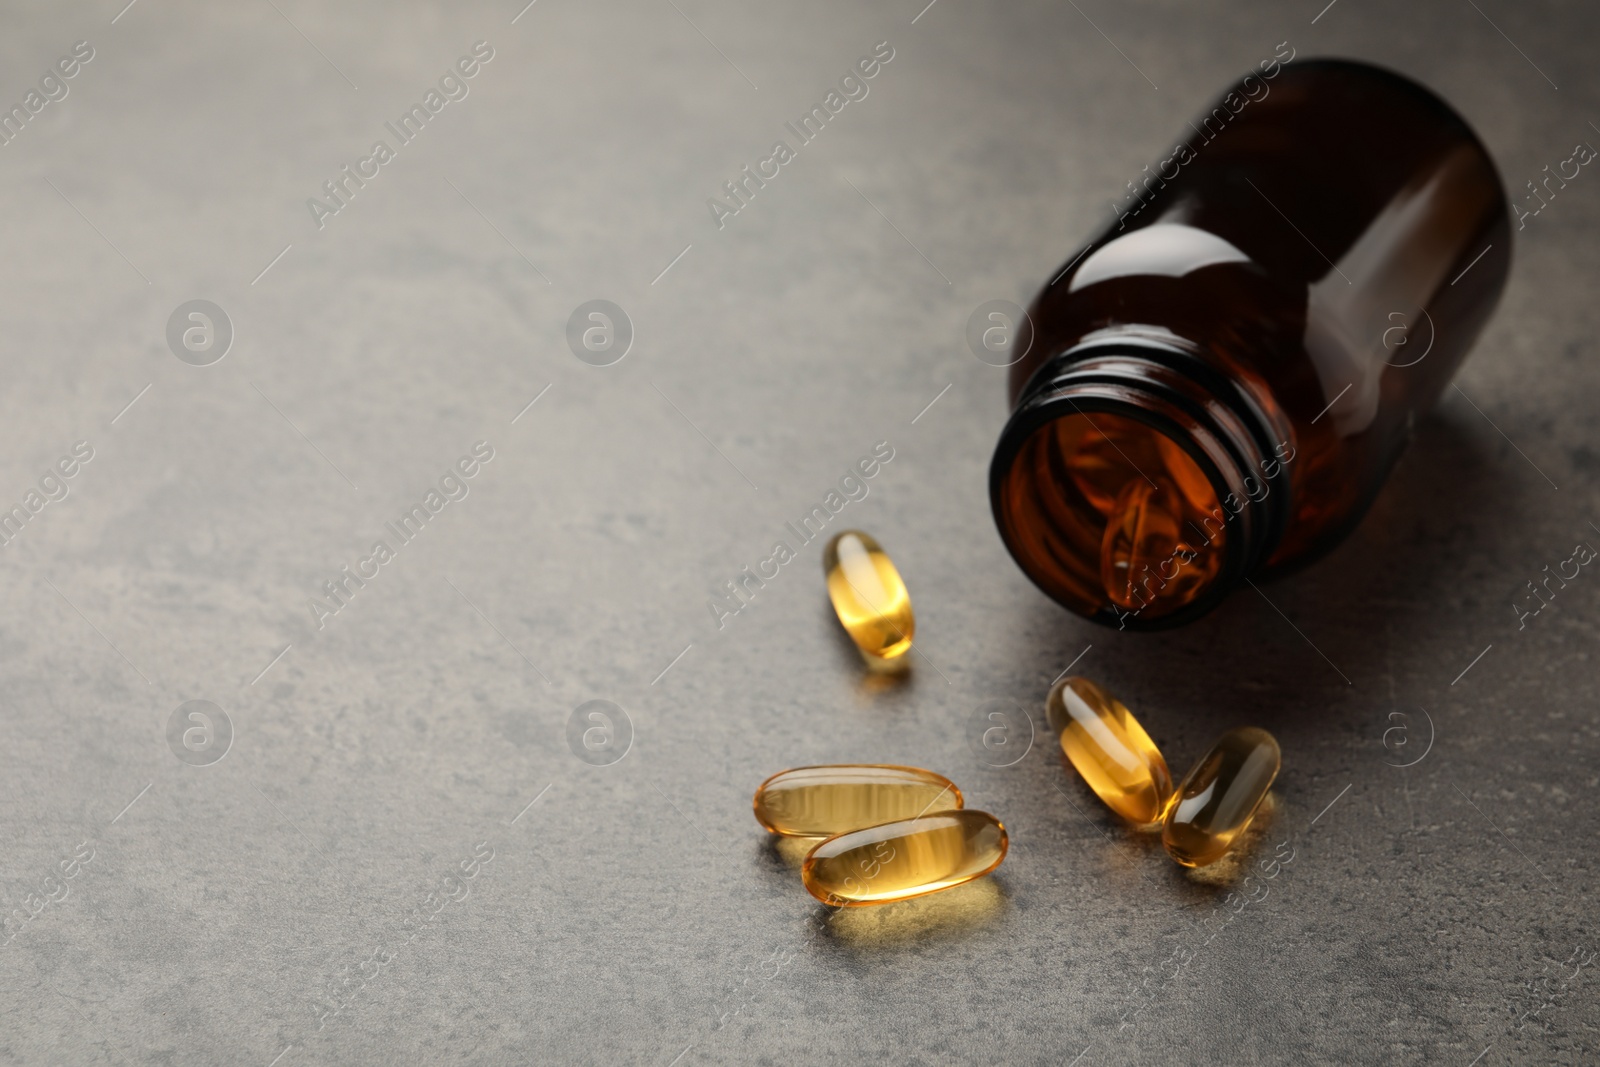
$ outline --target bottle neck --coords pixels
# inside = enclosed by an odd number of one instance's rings
[[[1289,515],[1292,442],[1275,438],[1267,414],[1233,381],[1175,343],[1121,338],[1086,342],[1044,361],[1023,388],[996,449],[990,472],[991,503],[1004,542],[1025,573],[1051,597],[1079,614],[1121,629],[1158,629],[1181,624],[1207,612],[1231,589],[1264,563],[1281,538]]]

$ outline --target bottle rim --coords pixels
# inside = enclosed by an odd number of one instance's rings
[[[1287,525],[1291,486],[1285,463],[1277,461],[1265,414],[1230,380],[1179,346],[1144,340],[1118,339],[1082,343],[1044,361],[1027,382],[999,440],[990,468],[990,503],[1002,540],[1025,574],[1047,595],[1080,615],[1117,629],[1158,630],[1182,625],[1206,614],[1271,555]],[[1037,574],[1019,545],[1009,508],[1007,485],[1023,449],[1036,433],[1061,418],[1109,413],[1143,424],[1170,440],[1193,461],[1211,485],[1226,531],[1221,569],[1195,600],[1165,614],[1146,616],[1142,608],[1123,612],[1110,603],[1091,613],[1068,601]]]

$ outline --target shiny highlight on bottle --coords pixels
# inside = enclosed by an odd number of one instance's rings
[[[901,821],[928,814],[963,808],[963,793],[949,779],[923,768],[870,764],[843,764],[799,767],[782,771],[766,779],[755,792],[753,803],[756,820],[770,833],[796,837],[826,837],[884,823]]]
[[[807,890],[826,905],[844,907],[866,906],[900,901],[950,888],[989,874],[1001,864],[1009,848],[1008,835],[1000,821],[987,812],[963,809],[878,825],[841,834],[819,843],[804,860],[801,877]]]

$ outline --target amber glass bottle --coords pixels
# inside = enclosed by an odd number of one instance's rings
[[[991,500],[1002,538],[1024,571],[1051,597],[1080,614],[1120,628],[1151,629],[1181,624],[1207,612],[1238,582],[1305,564],[1333,547],[1362,517],[1406,442],[1415,419],[1439,398],[1498,299],[1510,266],[1510,226],[1502,183],[1484,147],[1456,112],[1425,88],[1388,71],[1351,61],[1271,61],[1233,87],[1168,154],[1131,183],[1111,225],[1068,263],[1036,297],[1010,373],[1011,414],[990,467]]]

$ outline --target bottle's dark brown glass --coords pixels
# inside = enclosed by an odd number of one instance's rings
[[[1044,287],[1030,308],[1031,342],[1009,372],[1012,412],[991,464],[991,499],[1002,538],[1025,572],[1050,596],[1081,615],[1121,628],[1154,629],[1203,615],[1244,578],[1303,565],[1337,544],[1364,514],[1406,441],[1415,419],[1438,399],[1498,300],[1511,264],[1509,217],[1501,181],[1484,147],[1461,118],[1432,92],[1389,71],[1349,61],[1297,60],[1281,52],[1231,89],[1163,158],[1131,182],[1111,224]]]

